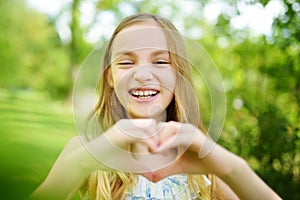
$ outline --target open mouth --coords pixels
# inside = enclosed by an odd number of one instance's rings
[[[133,97],[141,99],[146,99],[156,96],[159,92],[158,90],[152,89],[133,89],[128,92],[133,96]]]

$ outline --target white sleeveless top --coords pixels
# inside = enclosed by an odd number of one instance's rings
[[[139,176],[139,180],[137,184],[133,189],[126,192],[125,200],[192,200],[198,198],[194,194],[189,191],[187,180],[187,175],[181,174],[177,175],[173,175],[166,178],[156,183],[154,183],[142,176]],[[211,183],[208,178],[204,175],[203,175],[207,187]]]

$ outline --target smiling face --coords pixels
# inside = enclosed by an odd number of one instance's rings
[[[165,110],[173,99],[176,82],[176,73],[173,68],[171,62],[165,34],[159,25],[153,21],[148,21],[135,24],[124,29],[117,35],[113,42],[111,56],[111,66],[107,74],[109,83],[114,90],[118,99],[127,112],[128,117],[133,118],[154,118],[159,121],[163,121],[166,119]]]

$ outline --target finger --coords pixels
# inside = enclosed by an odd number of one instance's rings
[[[164,123],[160,122],[158,126],[159,134],[159,145],[170,138],[177,134],[178,134],[179,129],[180,127],[180,123],[174,122],[170,122]]]
[[[159,124],[160,128],[160,133],[159,135],[160,139],[160,143],[156,151],[162,152],[163,151],[166,149],[176,148],[180,146],[178,142],[182,142],[182,146],[183,145],[189,135],[188,134],[190,133],[185,133],[183,132],[184,128],[183,127],[187,125],[183,123],[173,122],[169,122],[167,123],[161,123]],[[181,137],[179,136],[183,135],[186,137]]]
[[[159,142],[159,138],[158,133],[157,124],[156,120],[152,119],[134,119],[133,121],[132,119],[133,125],[133,131],[136,132],[135,137],[135,142],[141,142],[147,146],[149,151],[150,151],[155,148],[158,144]]]
[[[147,150],[147,153],[151,152],[153,149],[157,148],[157,143],[151,138],[147,139],[138,139],[140,140],[135,139],[134,144],[137,144],[137,146],[140,146],[141,143]]]
[[[140,173],[140,175],[141,175],[148,179],[149,180],[153,182],[152,180],[153,178],[154,173],[151,171],[143,173]]]
[[[135,120],[120,120],[117,124],[107,135],[109,139],[116,142],[116,144],[125,144],[125,145],[129,143],[141,142],[152,147],[154,142],[152,140],[148,140],[150,137],[145,130],[146,129],[154,129],[155,125],[156,122],[154,120],[146,119],[137,119]],[[121,146],[123,145],[118,145]]]
[[[172,122],[164,123],[166,122],[162,122],[158,123],[156,127],[157,127],[158,134],[153,137],[154,143],[157,145],[155,146],[151,146],[153,147],[149,148],[149,152],[153,153],[157,153],[158,152],[156,152],[163,143],[167,143],[168,141],[172,141],[172,138],[176,135],[178,131],[179,123],[177,124],[176,122]],[[158,153],[161,153],[164,154],[162,151]],[[167,152],[165,153],[167,154],[169,153]]]
[[[124,120],[120,121],[119,126],[120,131],[129,136],[134,137],[138,139],[143,139],[154,138],[154,140],[158,132],[157,129],[157,122],[153,119],[132,119],[130,120]]]
[[[116,122],[116,126],[118,129],[118,131],[125,135],[127,135],[133,137],[142,138],[146,138],[147,136],[145,133],[144,129],[151,123],[151,120],[147,119],[121,119],[123,120],[119,120],[117,124]]]
[[[105,169],[111,169],[124,171],[131,172],[143,172],[151,170],[146,166],[146,163],[139,162],[133,158],[130,152],[122,149],[114,144],[104,135],[102,135],[85,145],[85,147],[89,154],[99,162],[104,168]]]
[[[114,152],[108,157],[105,158],[107,159],[101,159],[101,163],[106,165],[108,167],[115,170],[120,170],[125,172],[138,173],[144,173],[149,172],[152,170],[145,164],[147,163],[134,159],[134,158],[131,153],[120,149],[116,150],[114,150]]]
[[[161,143],[159,147],[155,149],[155,153],[159,153],[172,149],[180,147],[182,147],[181,150],[183,152],[185,151],[191,146],[195,139],[195,136],[192,134],[176,134],[178,135],[174,135],[168,138],[164,141]]]
[[[145,119],[141,118],[142,119],[135,119],[129,120],[132,124],[132,125],[138,129],[142,129],[146,130],[147,128],[151,128],[150,129],[155,127],[156,123],[157,122],[153,119],[151,118],[147,119],[149,118]]]
[[[144,173],[140,174],[149,180],[155,183],[169,176],[176,174],[181,173],[181,170],[177,167],[178,166],[174,163],[158,170],[152,172]]]
[[[155,142],[158,144],[159,140],[159,133],[158,124],[156,120],[152,119],[149,120],[151,120],[148,125],[148,126],[144,128],[144,130],[149,138],[150,138]]]

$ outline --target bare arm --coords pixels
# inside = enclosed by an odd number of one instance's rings
[[[34,191],[30,197],[33,200],[54,200],[52,199],[60,200],[71,199],[77,190],[81,187],[85,180],[93,171],[98,170],[108,171],[119,169],[126,171],[141,171],[145,170],[145,163],[137,162],[128,151],[121,151],[127,148],[129,144],[135,142],[144,144],[152,147],[154,142],[151,140],[142,140],[140,141],[138,137],[134,137],[131,135],[145,137],[146,131],[142,124],[149,121],[138,120],[134,123],[141,124],[141,127],[136,126],[132,126],[132,122],[129,120],[120,120],[119,122],[104,133],[91,141],[86,142],[84,146],[82,144],[79,137],[75,137],[70,140],[64,148],[52,168],[44,182]],[[126,134],[126,131],[132,133],[132,135]],[[155,125],[154,121],[150,121],[153,126]]]
[[[222,191],[223,196],[224,200],[239,200],[239,198],[232,190],[227,184],[217,177],[215,177],[217,187]]]
[[[86,168],[84,163],[90,163],[90,166],[95,165],[99,165],[93,157],[85,150],[81,144],[79,137],[73,137],[67,144],[59,156],[47,177],[41,185],[34,191],[30,197],[30,199],[35,200],[41,199],[45,200],[56,199],[58,200],[63,199],[70,199],[80,187],[85,179],[90,173],[92,168]]]
[[[205,173],[206,174],[213,174],[220,178],[223,182],[227,184],[230,188],[240,199],[247,200],[255,200],[259,199],[266,200],[277,200],[281,199],[249,166],[244,159],[232,153],[216,143],[206,136],[198,129],[192,125],[175,122],[164,123],[164,127],[160,133],[160,139],[161,143],[159,148],[153,149],[153,152],[160,152],[167,149],[175,148],[180,146],[189,148],[172,164],[151,174],[153,181],[157,181],[172,174],[182,173],[197,174]],[[235,199],[235,195],[229,194],[231,193],[228,187],[227,190],[227,196],[230,198]]]
[[[235,155],[219,146],[216,146],[214,150],[211,153],[211,155],[208,155],[205,162],[213,162],[218,158],[218,164],[224,167],[222,168],[227,170],[221,171],[221,175],[217,172],[214,173],[229,186],[240,199],[247,200],[254,200],[258,199],[269,200],[277,200],[281,199],[264,181],[260,179],[257,175],[250,167],[245,160]]]

